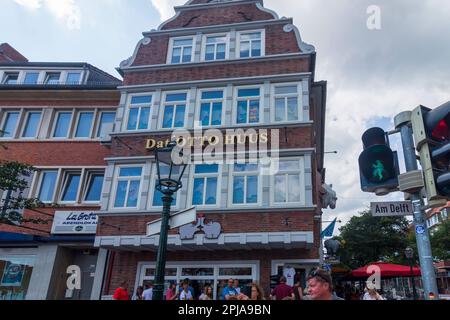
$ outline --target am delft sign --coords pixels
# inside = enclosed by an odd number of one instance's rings
[[[52,234],[96,234],[96,230],[98,221],[98,216],[94,212],[88,211],[56,211],[54,216],[54,220],[52,226]]]
[[[373,216],[381,217],[388,216],[404,216],[413,215],[413,207],[411,201],[403,201],[399,202],[371,202],[371,211]]]

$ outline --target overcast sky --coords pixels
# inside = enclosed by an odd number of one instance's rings
[[[265,0],[265,6],[277,12],[280,16],[293,17],[295,25],[299,27],[303,40],[315,46],[317,53],[317,67],[316,80],[328,80],[328,98],[326,124],[326,150],[339,153],[326,155],[327,183],[331,183],[338,194],[338,206],[336,210],[325,210],[325,220],[331,220],[337,216],[345,223],[350,217],[368,206],[370,201],[393,200],[402,200],[402,194],[398,193],[381,198],[360,191],[357,160],[362,148],[360,137],[364,130],[372,126],[380,126],[386,130],[393,129],[392,118],[399,112],[412,109],[420,104],[433,108],[450,99],[450,0]],[[142,32],[156,28],[161,22],[174,14],[172,6],[183,4],[184,0],[0,0],[0,42],[8,42],[32,61],[87,61],[117,76],[115,69],[121,61],[132,55],[136,44],[142,37]],[[367,29],[367,7],[376,4],[381,10],[381,30],[371,30]],[[393,137],[392,146],[399,149],[398,137]]]

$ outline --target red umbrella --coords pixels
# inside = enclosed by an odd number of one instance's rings
[[[376,262],[365,266],[352,271],[350,276],[356,278],[367,278],[371,276],[375,271],[378,267],[381,273],[381,277],[407,277],[411,275],[411,271],[409,266],[406,266],[381,262]],[[413,267],[413,276],[420,276],[421,272],[419,267]]]

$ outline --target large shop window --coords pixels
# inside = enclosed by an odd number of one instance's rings
[[[114,205],[115,208],[137,208],[138,204],[139,197],[140,185],[142,173],[142,167],[119,167],[116,187],[116,191]]]
[[[93,124],[94,114],[93,112],[80,112],[78,116],[78,118],[75,136],[77,138],[88,138],[91,136],[91,132]]]
[[[69,132],[72,116],[72,112],[58,112],[56,118],[57,119],[55,125],[53,135],[54,138],[67,138],[69,134]]]
[[[233,190],[232,197],[232,203],[236,205],[257,204],[259,200],[258,192],[259,190],[259,169],[258,164],[234,164],[233,168],[232,189]]]
[[[193,194],[192,203],[194,205],[207,205],[217,205],[218,201],[217,200],[219,182],[219,165],[215,164],[211,165],[196,165],[194,171],[193,189],[192,196]]]
[[[127,129],[128,131],[137,130],[144,130],[149,129],[151,110],[152,96],[150,95],[148,96],[136,96],[131,98],[128,114]]]
[[[304,197],[303,169],[302,160],[296,159],[291,160],[280,160],[279,165],[279,170],[277,174],[272,177],[274,186],[273,189],[273,202],[277,204],[301,203],[303,201]]]
[[[166,129],[175,128],[180,128],[184,127],[186,108],[187,93],[174,93],[172,94],[166,94],[164,105],[163,120],[162,127]]]
[[[97,132],[97,137],[103,137],[107,134],[112,132],[116,114],[115,112],[101,112],[100,119]]]
[[[0,273],[1,277],[0,288],[0,300],[25,300],[36,257],[31,255],[30,256],[20,255],[15,256],[5,255],[0,255]]]
[[[41,120],[41,112],[37,111],[30,111],[26,113],[25,119],[25,125],[23,129],[22,137],[25,138],[35,138],[37,135],[39,127]]]
[[[189,38],[177,39],[171,39],[172,43],[171,60],[170,60],[172,64],[185,63],[191,62],[193,57],[193,39],[194,38],[190,37]]]
[[[207,61],[222,60],[226,59],[227,53],[227,35],[226,34],[222,35],[217,35],[205,36],[204,45],[204,60]]]
[[[4,120],[0,134],[1,139],[2,138],[11,138],[15,136],[15,134],[19,117],[20,113],[21,112],[15,111],[12,112],[6,112],[4,118]]]
[[[243,32],[239,33],[239,50],[240,58],[258,57],[264,55],[264,36],[262,31],[258,31],[256,32]]]
[[[237,94],[237,113],[236,124],[250,124],[259,122],[260,114],[260,88],[246,88],[244,89],[238,89]]]
[[[222,90],[215,91],[204,91],[201,93],[200,110],[200,116],[199,120],[200,120],[203,126],[220,126],[222,123],[223,106],[223,102],[224,94]]]
[[[160,191],[156,189],[157,179],[157,168],[155,163],[153,170],[154,173],[153,190],[152,206],[155,207],[162,207],[163,205],[163,201],[162,199],[163,195]],[[161,176],[167,176],[169,173],[170,167],[164,164],[161,164],[160,168],[160,172]],[[172,171],[174,175],[178,175],[179,173],[180,167],[174,167]],[[173,193],[173,199],[172,204],[175,204],[173,203],[174,201],[176,206],[177,197],[177,193]]]
[[[298,85],[288,85],[286,86],[275,86],[274,92],[275,106],[275,121],[278,122],[292,121],[296,121],[300,120],[299,110],[300,112],[299,104]]]

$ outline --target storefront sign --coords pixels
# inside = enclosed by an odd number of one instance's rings
[[[93,212],[89,211],[57,211],[56,210],[52,227],[52,234],[95,234],[97,226],[98,219],[97,215]]]

